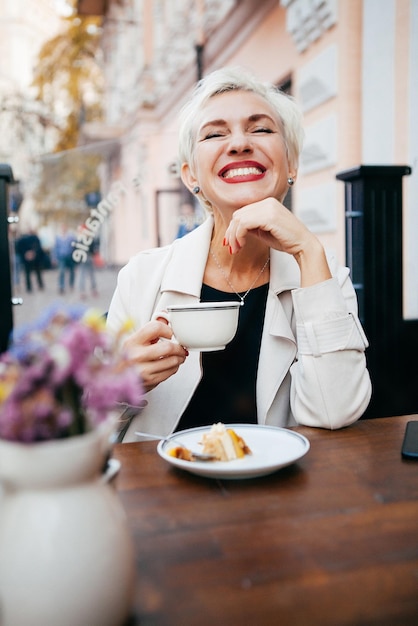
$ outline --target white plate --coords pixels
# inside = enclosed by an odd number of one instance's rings
[[[227,424],[226,426],[232,428],[241,436],[252,451],[252,455],[247,455],[243,458],[228,462],[215,461],[201,462],[191,462],[176,458],[168,454],[169,449],[177,445],[175,441],[170,441],[171,437],[180,442],[188,448],[197,452],[202,449],[200,442],[203,434],[209,432],[210,427],[202,427],[176,432],[165,440],[160,441],[157,447],[158,454],[172,465],[197,475],[221,479],[240,479],[264,476],[293,463],[305,455],[310,447],[309,440],[299,433],[283,428],[259,425],[235,424]]]

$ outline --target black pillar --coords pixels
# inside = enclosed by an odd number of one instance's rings
[[[9,337],[13,327],[12,302],[11,278],[9,248],[8,229],[8,186],[13,180],[13,175],[11,167],[4,164],[0,164],[0,352],[5,351],[8,345]]]
[[[203,63],[204,45],[202,44],[197,44],[195,45],[196,57],[196,77],[197,81],[201,80],[203,76]]]
[[[338,173],[337,179],[345,182],[346,254],[346,262],[351,271],[351,275],[358,297],[360,318],[370,343],[366,355],[373,386],[373,396],[365,417],[375,417],[418,412],[418,369],[416,364],[418,345],[418,320],[403,320],[403,252],[402,229],[402,177],[411,173],[410,166],[362,166]]]

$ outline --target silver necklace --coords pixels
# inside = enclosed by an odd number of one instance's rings
[[[237,296],[241,302],[241,306],[244,305],[244,301],[245,299],[261,276],[266,268],[270,260],[269,256],[255,279],[247,291],[243,295],[239,294],[229,279],[228,275],[225,272],[212,248],[210,248],[210,252],[218,268],[231,289]]]

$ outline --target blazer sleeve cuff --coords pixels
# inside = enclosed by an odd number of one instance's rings
[[[357,315],[357,311],[348,311],[347,306],[340,287],[337,278],[332,278],[312,287],[296,289],[292,293],[295,311],[298,348],[299,354],[318,356],[325,353],[350,349],[363,351],[368,347],[368,342]]]

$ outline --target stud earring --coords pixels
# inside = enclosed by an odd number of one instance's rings
[[[289,176],[287,180],[287,182],[289,186],[293,186],[295,181],[294,181],[293,177]]]
[[[195,186],[192,191],[193,191],[194,194],[198,194],[200,192],[200,188],[199,186]]]

